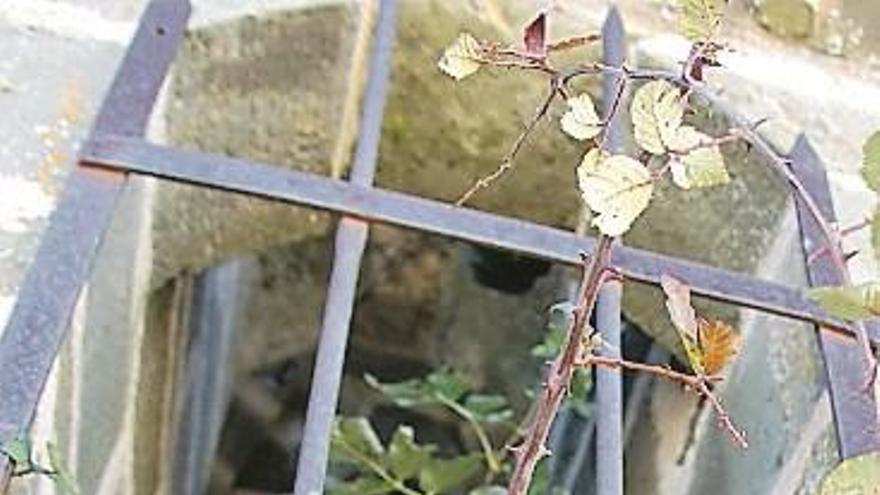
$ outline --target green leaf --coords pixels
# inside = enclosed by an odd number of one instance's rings
[[[63,495],[78,495],[79,491],[75,479],[69,470],[60,453],[56,446],[52,443],[47,443],[47,449],[51,468],[54,472],[50,477],[54,482],[59,491]]]
[[[574,305],[568,301],[562,301],[552,306],[549,310],[547,329],[542,342],[531,349],[531,354],[536,357],[548,359],[556,356],[562,347],[568,328],[573,317]]]
[[[877,493],[877,489],[880,485],[880,453],[874,452],[845,460],[832,470],[823,481],[818,495],[873,495]]]
[[[444,52],[438,63],[440,70],[456,80],[460,80],[473,74],[479,70],[483,63],[483,49],[480,43],[475,37],[468,33],[461,33],[456,39]]]
[[[327,495],[383,495],[391,493],[396,490],[385,481],[376,476],[370,475],[365,475],[351,481],[345,482],[339,482],[327,488]]]
[[[468,495],[506,495],[508,490],[504,487],[496,485],[492,485],[490,486],[486,486],[480,487],[470,491]]]
[[[470,388],[466,382],[457,374],[448,370],[439,370],[428,375],[426,381],[430,388],[431,392],[437,396],[452,401],[457,401],[468,392]]]
[[[419,483],[422,489],[429,493],[443,493],[467,481],[479,472],[483,461],[483,455],[475,453],[450,459],[434,459],[420,472]]]
[[[568,100],[569,110],[561,117],[561,126],[563,131],[573,138],[581,141],[595,137],[600,133],[602,128],[601,121],[596,111],[595,106],[589,94],[585,93]]]
[[[392,438],[386,457],[386,464],[390,471],[398,478],[404,480],[412,478],[418,474],[429,462],[435,449],[433,445],[421,446],[415,443],[413,428],[406,426],[399,426]]]
[[[399,407],[408,408],[425,405],[436,404],[438,401],[424,381],[420,379],[413,379],[395,383],[382,383],[374,376],[369,374],[365,374],[364,378],[368,385],[379,391]]]
[[[710,40],[716,36],[720,27],[721,18],[725,0],[680,0],[680,17],[679,21],[681,34],[692,41],[706,41]]]
[[[647,207],[653,192],[653,181],[650,173],[644,165],[629,157],[622,155],[605,156],[596,149],[592,149],[587,154],[577,171],[582,198],[591,210],[597,214],[592,222],[603,234],[614,237],[624,234]]]
[[[12,462],[18,466],[29,466],[31,463],[31,457],[32,447],[29,438],[24,434],[20,434],[0,446],[0,450],[9,457]]]
[[[463,405],[477,421],[485,423],[496,423],[506,421],[512,418],[513,412],[509,407],[508,403],[506,398],[500,395],[480,394],[472,394],[468,396]]]
[[[874,282],[848,287],[831,286],[827,287],[821,287],[808,290],[808,295],[827,311],[837,317],[849,320],[859,320],[876,316],[880,316],[880,283]]]
[[[637,143],[642,149],[657,155],[665,154],[675,143],[678,131],[682,124],[685,109],[682,94],[678,87],[666,81],[652,81],[641,86],[634,95],[631,106],[631,116],[634,128],[634,136]]]
[[[581,416],[589,416],[590,408],[589,394],[592,388],[592,374],[590,370],[581,368],[576,370],[573,374],[568,398],[566,400],[566,404],[574,409]]]
[[[861,171],[863,177],[870,188],[876,192],[880,192],[880,131],[877,131],[863,144],[863,165]]]
[[[367,418],[360,417],[356,418],[337,418],[331,433],[331,455],[337,460],[362,465],[367,460],[375,461],[381,459],[385,452],[382,444]]]

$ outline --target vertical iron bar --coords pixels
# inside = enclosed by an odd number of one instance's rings
[[[866,387],[868,380],[868,364],[861,347],[853,341],[833,335],[817,326],[819,345],[824,359],[840,457],[845,459],[869,452],[880,451],[880,431],[878,427],[877,408],[872,388]],[[835,222],[836,218],[824,166],[806,137],[801,134],[790,153],[793,171],[816,201],[828,222]],[[810,286],[840,285],[847,278],[826,254],[808,262],[807,269]],[[809,260],[812,253],[824,245],[825,240],[816,222],[798,198],[797,208],[805,260]]]
[[[299,455],[294,491],[295,495],[320,495],[323,491],[329,453],[330,437],[336,411],[361,260],[368,236],[368,225],[365,221],[343,216],[338,227],[335,242],[335,255],[311,385],[303,439]],[[357,147],[350,179],[356,185],[371,186],[374,177],[386,97],[390,78],[396,5],[394,0],[381,0],[370,69],[367,84]]]
[[[622,429],[623,415],[622,376],[619,370],[597,368],[596,373],[596,400],[598,408],[596,430],[596,487],[598,495],[619,495],[623,493],[623,452]],[[605,344],[600,352],[606,356],[619,358],[621,354],[621,309],[622,283],[614,278],[604,283],[599,292],[594,315],[596,327]],[[621,112],[615,112],[614,103],[620,82],[618,76],[608,73],[602,79],[604,115],[607,122],[605,141],[608,149],[619,153],[623,145]],[[608,14],[602,30],[603,48],[603,62],[608,65],[619,66],[624,62],[625,54],[623,26],[619,11],[613,6]]]
[[[0,342],[0,443],[27,432],[83,285],[86,281],[112,214],[116,200],[125,185],[126,173],[80,167],[74,169],[66,183],[64,191],[50,219],[31,267],[18,292],[16,304]],[[156,98],[184,31],[190,11],[188,0],[154,0],[146,8],[132,42],[108,91],[90,134],[113,133],[129,136],[143,136]],[[5,455],[0,455],[0,492],[6,492],[10,465]]]

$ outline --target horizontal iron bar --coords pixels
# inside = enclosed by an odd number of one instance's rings
[[[181,150],[121,136],[102,135],[85,144],[82,153],[88,163],[97,167],[104,167],[292,203],[303,204],[372,221],[384,222],[573,265],[581,264],[581,254],[590,252],[596,243],[595,239],[554,228],[392,191],[360,186],[319,175],[290,170],[260,162],[207,153]],[[648,251],[624,246],[614,250],[612,265],[629,279],[658,286],[661,274],[673,275],[687,282],[696,294],[721,301],[821,325],[824,330],[850,337],[855,335],[847,324],[831,316],[806,297],[802,290],[735,272]],[[870,337],[875,346],[880,342],[875,328]]]

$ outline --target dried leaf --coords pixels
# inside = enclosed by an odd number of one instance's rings
[[[737,352],[737,336],[732,327],[719,320],[708,320],[700,318],[698,322],[699,344],[702,356],[702,362],[706,375],[716,375],[726,365]]]
[[[660,280],[662,288],[667,297],[666,306],[671,320],[679,336],[689,362],[693,370],[698,373],[704,373],[703,356],[699,344],[698,332],[699,324],[694,310],[691,304],[690,289],[685,283],[673,277],[663,274]]]
[[[873,282],[854,286],[845,287],[839,286],[834,286],[814,288],[808,291],[808,295],[827,311],[836,317],[849,320],[859,320],[872,317],[880,316],[880,283]]]
[[[600,119],[596,111],[595,106],[589,94],[585,93],[572,98],[567,101],[569,109],[561,118],[562,131],[577,140],[583,140],[590,139],[596,136],[600,133],[602,128]]]
[[[479,70],[483,63],[483,49],[480,43],[475,37],[468,33],[461,33],[452,44],[444,52],[438,63],[438,67],[446,74],[455,79],[460,80],[473,74]]]
[[[720,27],[722,12],[726,0],[680,0],[680,17],[679,22],[681,34],[692,41],[703,42],[710,40],[716,36]]]
[[[527,55],[543,58],[546,54],[546,14],[542,11],[524,30],[524,44]]]
[[[631,116],[634,128],[634,136],[637,143],[640,147],[649,152],[658,155],[663,154],[674,146],[680,146],[678,132],[684,116],[684,103],[680,90],[674,85],[665,81],[652,81],[639,88],[634,95],[631,107]]]
[[[870,188],[876,192],[880,192],[880,131],[877,131],[863,144],[863,163],[861,171],[863,177]]]
[[[608,156],[600,153],[596,148],[587,153],[578,169],[579,186],[583,199],[590,209],[597,215],[592,222],[604,235],[619,236],[626,232],[649,204],[653,190],[653,183],[650,172],[642,163],[623,155]]]

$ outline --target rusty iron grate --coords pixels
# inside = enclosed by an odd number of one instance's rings
[[[571,265],[580,264],[580,253],[591,250],[596,240],[545,226],[372,187],[390,69],[395,19],[395,0],[382,0],[353,168],[348,181],[284,169],[253,161],[156,145],[144,140],[145,130],[158,93],[183,36],[191,9],[188,0],[152,0],[148,5],[57,206],[23,285],[0,344],[0,443],[29,428],[42,391],[119,195],[132,173],[333,211],[342,215],[336,234],[335,257],[313,376],[295,491],[300,495],[321,493],[327,464],[330,431],[335,414],[358,273],[370,223],[383,222]],[[845,323],[828,315],[796,288],[705,265],[644,250],[619,246],[614,249],[612,265],[630,280],[656,285],[662,272],[687,280],[695,293],[718,300],[815,324],[826,366],[839,451],[843,459],[880,448],[874,397],[863,387],[864,379],[854,346],[848,342],[854,333]],[[600,415],[611,425],[599,430],[614,433],[602,440],[599,470],[600,494],[622,493],[622,444],[619,425],[623,415],[617,380],[599,380],[597,393],[617,399],[599,403]],[[821,204],[828,219],[834,218],[825,171],[804,137],[792,150],[793,169]],[[606,62],[622,55],[623,30],[615,9],[605,26]],[[831,267],[813,263],[808,270],[813,285],[837,282]],[[798,208],[804,248],[817,241],[816,225]],[[0,491],[6,493],[11,471],[9,460],[0,454]],[[880,327],[868,325],[872,344],[880,346]],[[617,314],[607,320],[619,319],[619,303],[611,300],[605,309]]]

